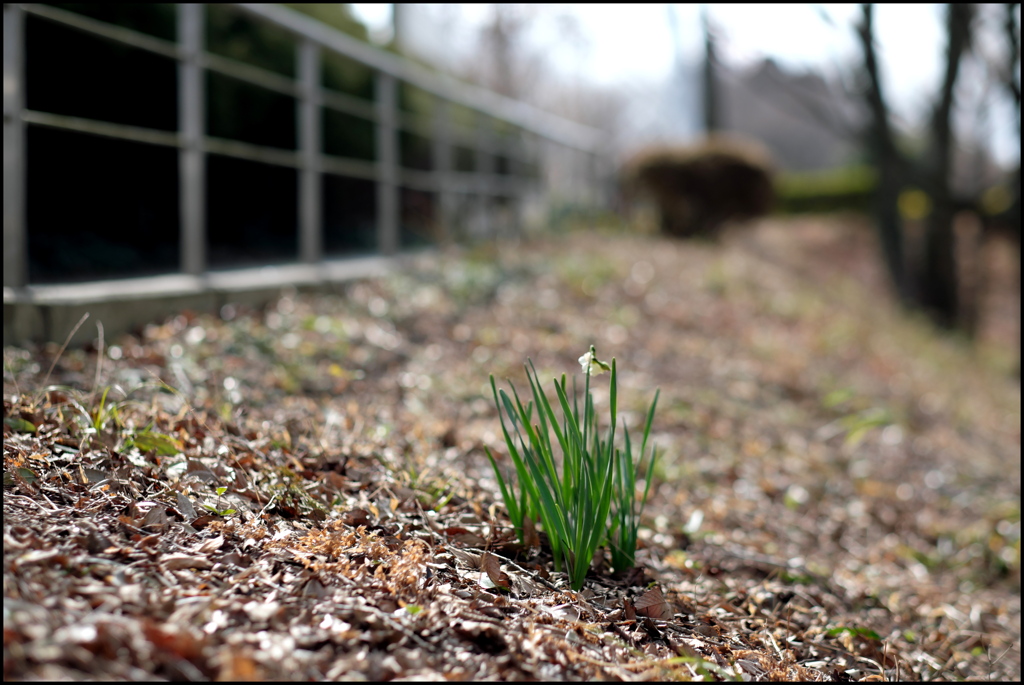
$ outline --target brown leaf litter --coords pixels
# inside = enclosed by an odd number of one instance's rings
[[[4,675],[10,679],[468,679],[1018,680],[1020,675],[1020,381],[1006,378],[1019,338],[1019,275],[993,270],[992,321],[975,352],[943,338],[887,305],[868,231],[854,221],[769,221],[720,247],[621,234],[573,234],[528,244],[426,255],[395,276],[349,284],[341,297],[285,293],[264,311],[225,307],[219,317],[187,313],[91,351],[66,350],[43,386],[59,348],[4,349]],[[574,372],[575,360],[592,342],[620,364],[620,413],[635,427],[656,386],[663,391],[653,435],[665,453],[645,515],[636,569],[615,577],[599,555],[581,593],[552,567],[544,532],[529,526],[526,546],[515,539],[482,447],[506,463],[487,373],[524,385],[522,363],[530,356],[544,378]]]

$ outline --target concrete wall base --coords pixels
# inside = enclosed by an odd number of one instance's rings
[[[96,338],[96,321],[102,321],[106,340],[183,311],[218,312],[226,303],[260,307],[278,296],[283,288],[294,288],[305,291],[328,291],[336,283],[386,274],[408,260],[408,256],[388,257],[367,257],[328,261],[314,265],[283,265],[207,273],[204,277],[173,275],[56,285],[35,285],[20,289],[4,288],[4,317],[3,342],[5,346],[51,342],[62,343],[85,312],[90,314],[89,320],[76,332],[71,345],[85,345]]]

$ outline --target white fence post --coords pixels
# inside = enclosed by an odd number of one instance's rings
[[[205,190],[206,186],[204,76],[201,60],[204,44],[204,5],[188,3],[178,5],[178,40],[183,55],[179,64],[178,99],[181,146],[179,150],[179,192],[181,268],[184,273],[199,276],[206,272]]]
[[[451,175],[453,171],[453,153],[451,136],[450,105],[446,99],[435,97],[433,150],[432,151],[434,173],[437,179],[437,219],[440,229],[440,239],[442,243],[450,242],[454,235],[453,224],[455,217]]]
[[[494,183],[495,159],[493,151],[494,146],[492,133],[493,123],[491,119],[479,110],[476,115],[475,178],[476,176],[477,199],[481,220],[482,237],[491,238],[495,232],[494,199]]]
[[[298,113],[300,163],[299,186],[299,250],[300,260],[306,263],[318,263],[322,257],[322,240],[321,199],[322,194],[321,175],[321,134],[320,47],[310,40],[302,38],[298,47],[298,66],[300,91],[301,95],[298,102]]]
[[[28,268],[28,251],[26,225],[25,144],[25,123],[22,116],[24,108],[24,13],[19,5],[5,3],[3,11],[4,36],[3,41],[4,113],[4,178],[3,287],[22,288],[27,284]]]
[[[395,77],[379,70],[376,75],[377,137],[377,234],[379,251],[384,255],[391,255],[397,253],[399,246],[398,142],[397,137],[397,83]]]

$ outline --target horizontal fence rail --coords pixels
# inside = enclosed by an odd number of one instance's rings
[[[607,159],[599,131],[541,111],[526,104],[471,86],[369,45],[302,14],[278,5],[241,3],[228,6],[251,19],[282,29],[296,39],[295,78],[207,51],[204,5],[176,5],[176,40],[171,41],[52,6],[29,4],[4,4],[4,272],[5,336],[7,340],[7,303],[81,298],[86,290],[29,283],[26,196],[26,137],[29,126],[176,149],[178,162],[179,266],[165,281],[198,292],[219,280],[209,267],[207,213],[207,157],[213,155],[297,170],[297,262],[324,267],[323,174],[369,181],[376,185],[376,259],[400,253],[400,188],[436,194],[442,239],[451,239],[456,196],[475,198],[480,207],[492,207],[491,198],[504,198],[520,204],[529,197],[555,194],[581,204],[598,196]],[[25,108],[25,15],[175,61],[177,72],[177,131],[164,130]],[[217,74],[296,99],[295,150],[212,136],[207,131],[206,81],[209,74]],[[324,153],[324,111],[336,112],[373,123],[375,157],[372,161]],[[373,72],[373,102],[323,87],[321,75],[325,51],[355,62]],[[428,139],[432,161],[430,171],[401,166],[399,144],[400,131]],[[435,99],[431,118],[399,110],[398,84],[408,84]],[[477,125],[469,131],[453,119],[453,105],[473,111]],[[469,150],[474,159],[473,172],[457,169],[455,149]],[[506,159],[504,174],[497,169],[498,158]],[[514,169],[535,169],[534,173],[512,173]],[[495,129],[494,121],[507,129],[503,135]],[[490,220],[482,210],[485,233]]]

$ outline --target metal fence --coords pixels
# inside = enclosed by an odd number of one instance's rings
[[[207,190],[206,159],[211,154],[298,170],[297,219],[298,265],[320,266],[318,279],[325,273],[322,175],[329,174],[375,182],[376,189],[376,259],[399,254],[399,191],[402,187],[435,193],[442,236],[452,239],[457,200],[474,199],[479,233],[494,233],[491,197],[508,198],[519,211],[529,200],[541,206],[554,197],[584,205],[600,196],[601,175],[606,163],[599,132],[482,89],[465,84],[357,40],[304,15],[277,5],[240,3],[231,5],[233,10],[283,29],[296,38],[296,78],[292,79],[259,67],[208,52],[204,41],[205,6],[193,4],[176,5],[177,41],[171,41],[48,5],[4,4],[4,271],[5,341],[8,337],[7,304],[83,299],[90,289],[29,283],[26,202],[26,135],[29,127],[44,127],[177,149],[179,187],[179,275],[190,279],[194,290],[216,288],[218,275],[209,268],[205,207]],[[172,132],[25,108],[25,20],[26,14],[177,61],[177,132]],[[204,79],[210,71],[296,98],[296,151],[209,136],[206,132]],[[375,126],[375,161],[330,156],[323,152],[323,108],[370,120]],[[362,64],[374,73],[375,101],[370,102],[322,87],[321,58],[325,50]],[[431,140],[431,170],[403,169],[399,157],[399,131],[408,131]],[[400,81],[430,94],[436,100],[432,122],[398,109],[397,92]],[[476,131],[467,133],[452,124],[451,106],[464,107],[478,114]],[[540,171],[537,177],[497,173],[495,162],[499,155]],[[454,145],[475,151],[474,171],[457,171],[453,162]],[[496,136],[493,121],[517,132],[515,136]],[[163,281],[151,279],[147,290],[159,292]],[[180,291],[186,281],[172,281]]]

